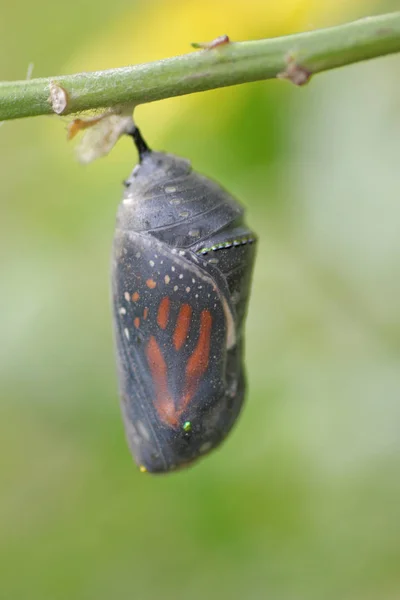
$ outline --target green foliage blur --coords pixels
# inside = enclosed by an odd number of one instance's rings
[[[300,89],[282,81],[251,84],[148,105],[137,110],[136,119],[151,146],[189,157],[196,169],[217,179],[247,206],[248,220],[261,237],[247,327],[246,358],[248,378],[247,403],[237,426],[222,447],[190,469],[163,477],[140,475],[126,446],[118,402],[110,310],[109,268],[115,213],[124,180],[137,158],[129,140],[122,140],[109,156],[83,168],[64,138],[67,119],[44,117],[4,123],[0,129],[0,597],[6,600],[213,599],[334,600],[392,600],[400,598],[400,233],[400,116],[399,57],[390,57],[322,74]],[[336,23],[391,8],[388,3],[297,0],[144,2],[71,0],[65,8],[45,0],[3,5],[0,26],[0,79],[23,79],[31,61],[35,77],[134,63],[190,51],[190,41],[205,41],[227,32],[234,40],[277,35]]]

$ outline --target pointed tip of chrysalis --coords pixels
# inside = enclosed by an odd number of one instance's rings
[[[147,154],[151,153],[151,150],[142,136],[140,130],[135,125],[126,133],[133,138],[135,144],[138,151],[140,163],[142,161],[143,157]]]

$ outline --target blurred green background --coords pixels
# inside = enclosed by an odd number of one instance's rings
[[[44,117],[4,123],[0,129],[1,191],[0,216],[0,257],[0,597],[7,600],[210,599],[305,599],[392,600],[400,598],[400,237],[399,168],[400,112],[399,57],[390,57],[319,75],[300,89],[282,81],[262,82],[140,106],[135,117],[151,146],[189,157],[196,169],[217,179],[246,204],[249,223],[259,232],[260,242],[247,328],[248,401],[238,425],[221,449],[186,471],[163,477],[142,476],[133,464],[125,442],[118,402],[109,301],[110,247],[122,180],[129,174],[137,157],[128,140],[122,140],[109,156],[83,168],[65,139],[67,119]],[[45,0],[3,4],[0,25],[0,79],[23,79],[32,61],[36,77],[136,63],[190,51],[189,42],[209,40],[226,32],[234,40],[273,36],[337,23],[399,7],[393,2],[318,0],[249,0],[107,1],[73,0],[64,7]]]

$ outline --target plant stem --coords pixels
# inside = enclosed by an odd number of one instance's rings
[[[86,110],[113,107],[125,104],[135,105],[171,97],[280,76],[302,85],[315,73],[400,51],[400,12],[390,14],[367,18],[335,27],[276,38],[234,43],[232,42],[180,56],[145,64],[95,72],[11,82],[0,82],[0,120],[13,119],[55,113],[54,109],[49,99],[51,86],[61,86],[66,92],[66,106],[62,113],[64,115]]]

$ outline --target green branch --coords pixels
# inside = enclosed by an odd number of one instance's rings
[[[150,63],[102,71],[13,82],[0,82],[0,120],[55,113],[64,115],[91,109],[107,108],[125,104],[135,105],[176,96],[232,85],[278,77],[286,78],[299,85],[305,83],[315,73],[400,51],[400,12],[375,17],[371,17],[335,27],[276,38],[245,42],[216,44],[196,52]]]

